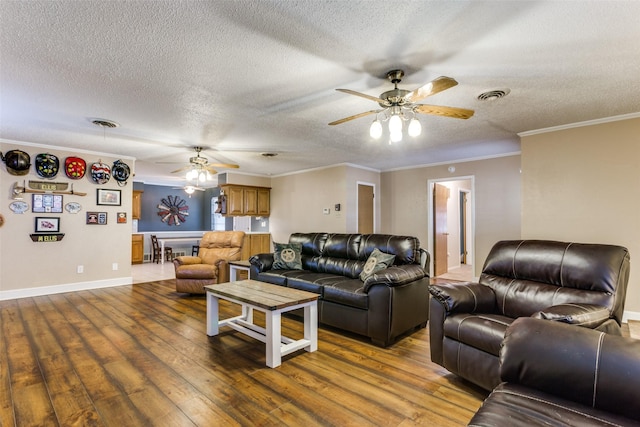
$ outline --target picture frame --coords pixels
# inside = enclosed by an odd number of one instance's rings
[[[60,217],[35,217],[35,233],[58,233],[60,230]]]
[[[118,212],[117,215],[117,223],[122,224],[127,223],[127,213],[125,212]]]
[[[63,213],[63,196],[54,194],[32,194],[32,213]]]
[[[97,205],[116,206],[121,206],[121,190],[109,189],[97,189]]]
[[[106,225],[107,223],[107,212],[87,212],[86,215],[86,224],[93,225]]]

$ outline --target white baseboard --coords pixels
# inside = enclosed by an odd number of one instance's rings
[[[0,291],[0,300],[5,300],[23,298],[47,295],[84,290],[95,289],[125,285],[129,285],[133,283],[133,277],[122,277],[112,279],[87,282],[80,282],[68,284],[20,289],[5,291]]]
[[[638,312],[624,311],[622,320],[623,324],[628,322],[628,320],[640,321],[640,312]]]

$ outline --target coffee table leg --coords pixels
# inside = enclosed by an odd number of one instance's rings
[[[266,327],[266,365],[271,368],[279,367],[281,363],[281,313],[278,311],[268,311],[265,313]]]
[[[218,335],[219,331],[219,303],[218,298],[210,292],[206,292],[207,308],[206,312],[207,334],[209,336],[213,336]]]
[[[317,310],[317,300],[312,303],[304,308],[304,338],[310,341],[309,346],[305,347],[305,350],[309,352],[313,352],[317,350],[318,329],[317,326],[318,317]]]

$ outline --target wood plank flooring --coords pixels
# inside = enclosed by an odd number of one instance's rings
[[[11,426],[293,426],[465,426],[487,394],[429,361],[428,329],[422,329],[384,350],[372,345],[366,339],[323,327],[319,331],[319,350],[313,353],[301,351],[285,357],[281,366],[275,369],[265,367],[265,344],[229,329],[214,337],[207,337],[205,323],[206,304],[204,296],[191,296],[175,293],[173,279],[127,286],[5,301],[0,301],[0,426]],[[283,333],[294,338],[303,336],[303,326],[299,319],[283,318]],[[220,313],[225,317],[239,314],[239,307],[221,300]]]

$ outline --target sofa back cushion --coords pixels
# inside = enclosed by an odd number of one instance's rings
[[[382,234],[368,234],[362,236],[359,252],[359,259],[366,261],[375,248],[383,252],[389,254],[395,255],[394,265],[413,264],[419,263],[420,259],[420,243],[418,238],[410,236],[401,236]]]
[[[620,323],[623,311],[629,272],[629,255],[627,249],[619,246],[595,244],[586,244],[536,240],[517,240],[497,242],[487,257],[479,282],[492,288],[496,294],[498,306],[503,314],[510,317],[529,316],[534,313],[554,305],[566,303],[582,303],[600,305],[610,308],[611,316]]]
[[[241,231],[212,231],[204,234],[200,242],[198,255],[204,264],[215,264],[219,259],[228,260],[240,260],[242,247],[245,233]]]

